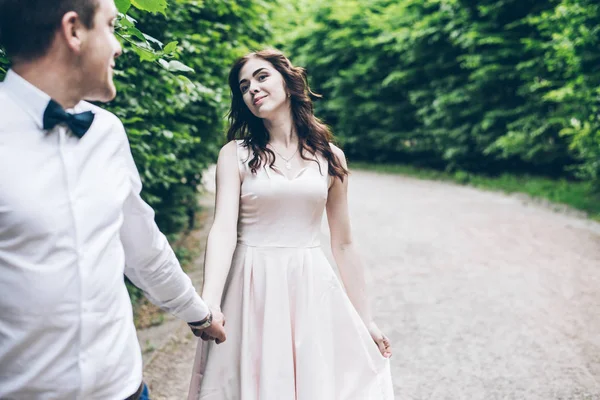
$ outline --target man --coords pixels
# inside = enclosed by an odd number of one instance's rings
[[[143,390],[141,353],[132,319],[132,311],[123,278],[123,272],[155,303],[195,326],[207,338],[225,341],[223,314],[215,311],[214,316],[198,295],[176,259],[164,236],[155,225],[153,210],[140,198],[141,182],[132,157],[123,125],[114,115],[81,100],[110,101],[116,92],[112,77],[115,60],[122,51],[113,31],[117,11],[113,0],[0,0],[0,41],[11,59],[12,66],[0,88],[0,399],[139,399]]]

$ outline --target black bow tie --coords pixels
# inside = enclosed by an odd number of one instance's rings
[[[51,130],[58,124],[65,123],[76,136],[80,138],[88,131],[94,119],[94,112],[88,111],[76,114],[69,114],[56,102],[51,99],[43,115],[43,129],[47,130]]]

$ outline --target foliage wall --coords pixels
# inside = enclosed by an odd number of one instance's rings
[[[179,232],[193,221],[193,211],[196,206],[197,187],[204,169],[215,161],[218,150],[223,143],[225,117],[229,103],[229,90],[226,83],[229,68],[236,58],[266,39],[269,32],[267,8],[269,3],[253,0],[222,1],[216,0],[193,1],[179,0],[170,2],[167,16],[133,13],[143,34],[161,38],[166,42],[177,42],[177,48],[172,59],[159,61],[166,69],[154,63],[140,63],[138,59],[139,49],[130,46],[118,63],[120,71],[117,80],[119,95],[109,106],[125,123],[136,162],[144,181],[146,199],[155,208],[157,221],[164,232],[170,233]],[[170,71],[168,64],[175,65],[175,72]]]
[[[600,125],[598,119],[598,104],[600,83],[599,54],[600,4],[591,0],[375,0],[370,1],[336,0],[325,2],[303,0],[301,6],[280,14],[280,44],[296,64],[307,67],[312,87],[326,96],[315,109],[335,130],[350,157],[366,160],[400,162],[487,173],[530,172],[553,176],[576,176],[599,183],[600,177]]]

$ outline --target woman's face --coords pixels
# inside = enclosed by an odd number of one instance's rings
[[[256,117],[266,119],[272,118],[278,112],[289,106],[289,99],[285,86],[285,82],[282,75],[275,69],[271,63],[261,58],[254,57],[247,61],[240,71],[239,76],[239,86],[244,102],[248,108]]]

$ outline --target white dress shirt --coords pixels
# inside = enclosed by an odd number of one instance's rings
[[[124,272],[155,303],[188,322],[201,320],[207,316],[208,309],[181,268],[165,237],[156,227],[153,210],[140,198],[141,181],[133,160],[123,125],[115,115],[88,103],[80,102],[72,112],[93,111],[95,118],[90,130],[79,140],[63,124],[49,131],[42,130],[43,115],[50,97],[10,70],[0,86],[0,399],[83,399],[122,400],[136,391],[142,380],[141,352],[133,322],[131,303],[124,282]]]

